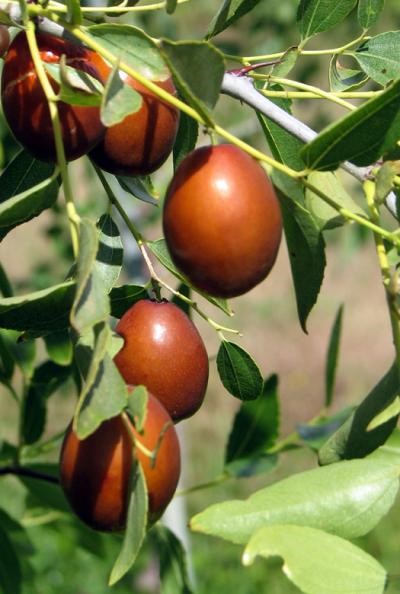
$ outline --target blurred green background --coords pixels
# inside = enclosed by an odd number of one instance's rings
[[[308,334],[303,333],[298,322],[286,246],[282,245],[277,263],[267,280],[249,294],[231,301],[235,312],[234,324],[244,334],[239,343],[251,353],[267,376],[278,373],[281,402],[281,433],[285,435],[317,414],[323,406],[325,359],[330,329],[339,304],[345,303],[343,334],[333,410],[359,402],[390,366],[392,355],[390,326],[372,240],[353,225],[326,235],[328,264],[320,298],[309,319]],[[35,496],[13,477],[0,477],[0,506],[29,529],[30,542],[26,542],[16,531],[15,540],[24,559],[24,594],[104,594],[112,591],[118,594],[154,594],[159,591],[157,554],[151,534],[132,572],[112,589],[106,586],[109,571],[118,552],[119,538],[91,533],[70,516],[47,509],[39,493]],[[211,377],[205,403],[197,415],[181,424],[184,464],[183,488],[212,480],[222,471],[225,446],[233,418],[240,404],[225,392],[216,374],[215,357],[218,347],[218,337],[198,316],[195,321],[204,337],[211,360]],[[12,232],[0,245],[0,260],[19,293],[42,288],[63,279],[71,263],[62,199],[58,207]],[[198,594],[290,594],[298,591],[282,575],[279,560],[259,560],[249,569],[240,564],[241,548],[218,540],[198,535],[189,535],[191,564]],[[215,45],[231,55],[255,55],[281,51],[298,42],[295,18],[298,2],[294,0],[262,0],[250,14],[214,40]],[[270,474],[226,483],[188,495],[183,501],[187,518],[214,502],[236,497],[245,497],[256,489],[287,475],[316,465],[315,454],[302,449],[281,455],[278,467]],[[180,6],[173,17],[158,11],[124,19],[145,28],[151,36],[175,39],[201,39],[221,0],[192,0]],[[388,593],[400,592],[399,547],[400,512],[397,504],[379,526],[359,544],[378,558],[390,574]],[[232,99],[221,97],[216,110],[217,120],[231,131],[265,151],[266,147],[254,112]],[[86,160],[81,159],[70,166],[79,211],[95,218],[105,211],[106,201]],[[46,432],[49,437],[63,430],[71,417],[75,403],[71,386],[67,385],[50,399]],[[329,103],[297,101],[293,106],[294,115],[318,129],[342,114],[340,108]],[[301,58],[291,76],[295,79],[327,89],[328,57],[317,58]],[[360,31],[352,14],[339,28],[317,37],[309,48],[336,47],[356,37]],[[150,237],[161,237],[159,216],[148,206],[124,197],[127,208]],[[16,406],[0,387],[0,440],[15,440],[17,421]],[[400,24],[400,3],[396,0],[387,0],[383,15],[371,34],[398,28]],[[131,241],[125,236],[125,279],[141,279],[144,272]],[[5,165],[15,150],[15,146],[2,122],[0,162]],[[155,186],[162,197],[172,171],[170,161],[154,176]],[[351,180],[344,178],[350,192],[359,197],[360,190]],[[206,303],[204,309],[222,322],[227,322]],[[38,341],[39,358],[44,355],[43,343]],[[29,515],[24,511],[27,500],[31,506]],[[56,462],[56,449],[49,458]]]

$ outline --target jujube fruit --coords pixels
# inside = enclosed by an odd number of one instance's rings
[[[168,249],[175,264],[187,277],[195,287],[214,296],[229,298],[245,293],[262,281],[273,267],[281,240],[282,226],[280,207],[271,182],[260,164],[241,149],[233,145],[224,144],[217,146],[207,146],[196,149],[181,162],[167,190],[163,213],[163,228]]]
[[[119,74],[123,82],[139,92],[142,98],[142,104],[138,111],[127,116],[119,123],[108,127],[102,140],[93,150],[90,155],[95,164],[105,171],[115,174],[130,176],[142,176],[152,173],[162,165],[172,151],[179,123],[179,110],[165,102],[141,84],[120,70]],[[176,90],[171,78],[170,76],[164,80],[154,82],[161,88],[174,95]],[[106,82],[111,70],[108,66],[102,66],[103,82]]]
[[[8,28],[4,25],[0,25],[0,54],[1,58],[6,52],[7,51],[10,44],[10,36]]]
[[[1,92],[3,111],[11,130],[18,141],[35,157],[42,160],[55,162],[57,158],[52,124],[47,100],[34,66],[25,33],[20,31],[16,36],[10,46],[6,56],[2,73]],[[100,109],[95,107],[71,105],[58,100],[57,105],[62,131],[62,136],[66,159],[70,161],[87,153],[100,139],[104,133],[104,127],[100,119]],[[37,33],[36,38],[42,62],[52,64],[58,64],[63,53],[66,57],[66,64],[101,81],[100,73],[94,65],[96,54],[90,50],[66,40],[44,33]],[[60,86],[49,76],[53,89],[57,92]]]
[[[154,468],[150,459],[138,448],[133,449],[132,439],[129,431],[120,415],[104,422],[90,436],[80,441],[70,425],[64,438],[60,458],[60,482],[72,509],[81,520],[94,529],[104,531],[119,531],[124,529],[129,501],[131,472],[136,461],[141,462],[148,491],[149,505],[149,521],[154,522],[161,516],[174,494],[180,476],[180,451],[178,438],[170,417],[160,402],[149,393],[147,414],[142,435],[138,433],[132,423],[131,428],[134,435],[148,450],[153,451],[159,443]]]
[[[147,300],[141,300],[134,304],[121,318],[115,329],[124,339],[124,345],[115,357],[115,363],[125,381],[132,385],[145,385],[149,391],[161,401],[175,422],[190,416],[202,405],[207,386],[209,367],[207,352],[198,330],[186,314],[174,304],[166,301],[159,302]]]

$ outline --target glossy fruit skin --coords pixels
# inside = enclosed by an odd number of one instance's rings
[[[185,158],[179,166],[167,190],[163,213],[163,229],[170,254],[175,264],[188,278],[194,286],[210,295],[227,298],[235,297],[245,293],[262,281],[269,273],[275,262],[281,240],[282,226],[280,207],[272,185],[260,164],[241,149],[233,145],[225,144],[217,146],[207,146],[196,149]]]
[[[180,475],[180,451],[178,438],[170,417],[159,401],[149,394],[148,407],[143,434],[139,434],[132,424],[131,428],[135,436],[148,450],[154,450],[161,434],[167,424],[156,458],[155,466],[151,467],[150,459],[136,447],[133,454],[131,436],[120,415],[102,423],[96,431],[84,440],[79,440],[70,425],[66,431],[60,455],[60,482],[71,508],[82,521],[95,530],[106,531],[121,531],[125,528],[129,497],[129,487],[132,468],[137,459],[142,465],[148,490],[149,504],[148,522],[153,523],[161,516],[174,494]]]
[[[20,31],[15,37],[7,53],[2,74],[2,104],[4,113],[11,130],[18,141],[37,159],[53,162],[57,161],[53,130],[47,101],[34,67],[25,33]],[[67,161],[73,160],[87,153],[102,137],[105,129],[100,119],[100,111],[99,107],[72,106],[60,101],[58,107],[65,153]],[[66,40],[44,33],[37,33],[36,37],[42,61],[49,63],[59,63],[62,54],[66,55],[67,65],[82,71],[101,81],[100,73],[94,65],[94,52]],[[58,87],[56,82],[49,78],[53,88],[57,93]]]
[[[175,140],[179,123],[179,110],[164,102],[152,92],[131,77],[120,71],[120,76],[123,81],[141,94],[142,98],[142,105],[138,111],[125,117],[123,121],[108,128],[102,140],[93,150],[90,155],[94,163],[104,170],[113,174],[129,176],[141,176],[150,174],[160,167],[171,153]],[[171,77],[161,81],[153,81],[161,88],[173,95],[177,93]],[[103,69],[103,80],[106,81],[110,72],[109,66]]]
[[[208,356],[200,334],[186,314],[174,304],[166,301],[159,302],[147,300],[141,300],[134,304],[122,317],[116,327],[116,331],[124,338],[124,345],[114,359],[116,365],[125,381],[132,385],[143,385],[161,401],[175,422],[193,415],[202,404],[207,386],[209,370]]]
[[[8,49],[10,44],[10,36],[8,28],[4,25],[0,25],[0,57],[4,56]]]

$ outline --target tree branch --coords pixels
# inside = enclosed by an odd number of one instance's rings
[[[28,468],[27,467],[13,466],[8,466],[0,467],[0,476],[3,475],[12,474],[18,476],[20,476],[37,479],[55,484],[59,484],[59,481],[57,477]]]
[[[251,78],[250,77],[227,72],[224,76],[221,88],[221,92],[243,102],[262,113],[268,118],[295,137],[305,143],[312,141],[318,135],[314,130],[277,105],[257,91]],[[352,163],[346,161],[341,164],[342,168],[359,181],[363,182],[369,177],[372,167],[358,167]],[[386,205],[388,209],[395,218],[398,218],[397,214],[396,195],[391,191],[386,200]]]

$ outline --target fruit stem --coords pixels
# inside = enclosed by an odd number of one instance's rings
[[[159,277],[154,268],[147,251],[146,247],[142,241],[139,246],[152,279],[154,279],[167,290],[174,295],[186,303],[214,328],[218,332],[226,332],[235,334],[241,336],[240,331],[227,327],[221,325],[212,319],[199,308],[196,302],[178,291],[171,286]]]
[[[381,234],[374,233],[374,237],[377,255],[380,267],[382,280],[386,295],[391,325],[393,341],[396,357],[399,378],[400,380],[400,337],[399,314],[397,303],[397,287],[398,283],[397,272],[392,275],[391,271],[386,247]],[[363,185],[366,201],[369,208],[371,218],[376,224],[380,224],[380,213],[375,199],[376,193],[376,184],[371,180],[366,180]]]
[[[357,214],[343,207],[312,184],[305,178],[301,180],[302,184],[312,192],[320,197],[323,201],[329,205],[345,218],[350,221],[356,222],[374,232],[374,234],[378,234],[381,238],[385,238],[393,244],[399,247],[400,245],[400,238],[396,237],[395,233],[390,232],[383,228],[376,222],[380,218],[372,220]],[[368,183],[369,180],[363,184]]]
[[[127,413],[123,412],[121,416],[124,424],[130,436],[132,443],[133,448],[137,448],[145,455],[152,460],[154,459],[154,453],[143,445],[136,437],[132,429],[132,425]]]
[[[74,256],[76,258],[79,252],[79,232],[80,218],[76,211],[73,199],[73,195],[65,155],[62,137],[62,129],[57,106],[58,98],[54,92],[41,60],[39,51],[36,40],[34,22],[24,19],[27,41],[34,65],[38,78],[46,97],[53,129],[57,160],[62,179],[67,212],[70,225],[70,230]],[[21,0],[21,8],[25,3]]]
[[[279,84],[291,87],[296,88],[303,91],[310,92],[319,97],[326,99],[339,105],[349,110],[355,110],[356,106],[333,94],[325,91],[314,86],[291,80],[291,79],[282,78],[267,74],[262,76],[262,78],[270,82]],[[260,93],[265,94],[261,88]]]
[[[104,174],[102,170],[92,161],[92,164],[102,184],[105,191],[110,202],[117,210],[127,226],[129,230],[138,244],[139,245],[143,242],[143,238],[141,234],[136,227],[132,222],[119,201],[115,195]]]

